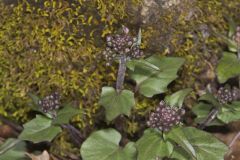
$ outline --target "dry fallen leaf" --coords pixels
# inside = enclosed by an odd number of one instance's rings
[[[50,157],[47,151],[45,149],[42,153],[42,154],[35,156],[37,155],[26,153],[27,157],[28,156],[33,160],[50,160]]]
[[[14,129],[13,130],[10,126],[3,124],[5,125],[0,125],[0,137],[7,138],[17,136],[16,130],[15,132]]]

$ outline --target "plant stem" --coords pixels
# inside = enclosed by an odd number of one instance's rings
[[[201,123],[203,124],[200,124],[198,128],[201,129],[203,129],[215,119],[219,111],[219,109],[215,107],[214,107],[208,115],[206,119]]]
[[[240,137],[240,132],[238,132],[234,137],[230,143],[229,146],[230,149]]]
[[[13,128],[14,129],[18,132],[20,133],[23,129],[23,127],[7,119],[1,115],[0,116],[0,121],[1,121],[6,124]]]
[[[237,55],[239,62],[240,60],[240,45],[238,43],[237,45]],[[239,85],[238,83],[240,89],[240,76],[238,76],[238,81]]]
[[[213,110],[212,108],[211,110],[206,118],[198,127],[199,129],[203,129],[215,119],[219,111],[219,110],[218,106],[213,106]],[[212,90],[210,86],[207,86],[207,89],[209,93],[212,93]]]
[[[122,91],[123,87],[124,80],[126,69],[126,65],[127,59],[126,61],[126,57],[123,53],[123,56],[122,54],[119,60],[119,65],[117,78],[116,87],[117,92],[120,93]]]

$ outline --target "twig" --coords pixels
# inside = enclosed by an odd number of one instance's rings
[[[229,150],[227,154],[226,155],[228,158],[230,156],[233,151],[232,152],[232,148],[235,143],[240,137],[240,132],[238,132],[234,137],[231,142],[230,142],[228,146],[229,146]]]
[[[117,92],[120,93],[122,91],[124,80],[126,69],[126,64],[127,60],[125,55],[123,54],[122,54],[119,61],[119,65],[117,78],[116,87]]]
[[[17,131],[20,132],[23,130],[23,127],[17,124],[12,122],[1,115],[0,116],[0,121],[1,121],[6,124],[8,125]]]
[[[229,146],[230,149],[240,137],[240,132],[238,132],[234,137],[230,143]]]
[[[83,138],[80,132],[80,131],[70,124],[64,124],[66,125],[61,125],[63,129],[64,128],[67,129],[68,133],[69,131],[70,137],[71,139],[75,146],[76,145],[78,147],[80,146],[83,140]]]

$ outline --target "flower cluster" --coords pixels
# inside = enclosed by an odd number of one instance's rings
[[[182,117],[185,113],[185,110],[171,107],[167,105],[164,101],[161,101],[155,111],[151,113],[149,119],[147,123],[148,126],[152,128],[156,128],[160,130],[161,131],[169,131],[171,128],[172,127],[180,123]]]
[[[127,59],[135,58],[139,58],[143,56],[143,52],[140,49],[140,47],[138,43],[137,44],[138,39],[135,37],[131,37],[133,36],[129,35],[129,29],[125,27],[123,27],[123,29],[122,34],[118,34],[112,35],[107,36],[106,40],[107,42],[107,46],[104,52],[103,51],[103,55],[107,62],[107,65],[110,65],[113,60],[120,57],[120,56],[125,55]]]
[[[240,44],[240,26],[239,26],[236,28],[236,32],[234,36],[233,35],[233,39],[239,46]]]
[[[56,92],[52,93],[52,94],[45,97],[43,99],[38,101],[39,106],[40,106],[42,111],[45,113],[57,110],[60,106],[60,96],[58,92]]]
[[[233,102],[231,101],[239,100],[240,98],[240,90],[238,88],[234,87],[233,89],[222,87],[220,87],[217,92],[216,96],[220,104],[225,104]]]

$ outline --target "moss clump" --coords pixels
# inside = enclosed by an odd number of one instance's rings
[[[67,131],[63,131],[60,135],[58,135],[57,139],[56,137],[52,144],[50,150],[51,153],[55,155],[57,155],[63,157],[67,157],[73,155],[71,154],[79,155],[79,148],[75,147],[74,146],[71,142],[71,140],[69,136],[69,133]]]
[[[125,12],[126,1],[109,0],[94,0],[87,3],[81,0],[65,1],[59,1],[55,0],[49,1],[32,1],[22,0],[15,4],[8,4],[0,3],[1,12],[0,33],[0,81],[1,85],[0,96],[0,113],[17,120],[24,122],[28,119],[28,111],[30,111],[28,92],[32,92],[42,97],[56,90],[60,92],[64,98],[62,101],[73,101],[76,105],[85,110],[86,114],[83,116],[79,115],[74,120],[80,128],[93,123],[93,116],[99,107],[98,103],[98,99],[102,86],[107,83],[112,84],[115,79],[114,67],[105,68],[105,63],[101,58],[101,52],[104,45],[103,37],[107,34],[112,32],[114,26],[118,25],[118,21],[124,19],[127,15]]]

